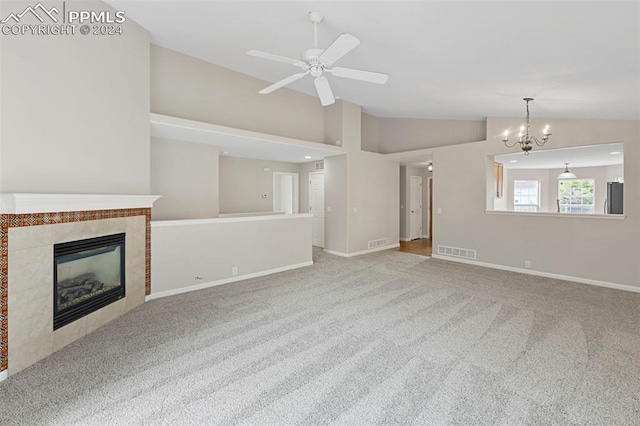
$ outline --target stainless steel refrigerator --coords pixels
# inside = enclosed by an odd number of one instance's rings
[[[607,182],[607,197],[605,211],[608,214],[623,214],[623,190],[624,184],[616,182]]]

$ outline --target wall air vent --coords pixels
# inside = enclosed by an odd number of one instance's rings
[[[388,245],[388,240],[387,238],[383,238],[381,239],[368,241],[368,248],[370,249]]]
[[[315,162],[315,171],[324,171],[324,161],[317,161],[319,162]]]
[[[476,250],[460,248],[452,247],[448,246],[438,245],[438,249],[437,253],[440,255],[457,257],[476,260]]]

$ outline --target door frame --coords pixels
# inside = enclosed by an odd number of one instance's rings
[[[299,174],[294,172],[273,172],[273,199],[272,201],[273,211],[280,211],[279,208],[281,206],[276,206],[276,198],[275,196],[276,192],[276,188],[277,176],[288,175],[293,176],[293,203],[292,214],[299,214]]]
[[[433,232],[433,177],[427,177],[427,183],[428,197],[427,195],[428,205],[427,209],[428,213],[428,238],[432,240]]]
[[[409,200],[408,204],[409,216],[409,239],[411,240],[418,239],[422,238],[422,234],[423,214],[423,207],[424,203],[423,196],[423,177],[410,175],[409,178]],[[411,182],[414,181],[414,178],[419,179],[420,186],[419,197],[419,229],[417,232],[413,232],[412,225],[411,209],[412,199]],[[418,236],[417,238],[413,238],[416,233]]]

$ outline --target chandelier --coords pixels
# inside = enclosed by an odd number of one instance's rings
[[[540,140],[534,136],[530,136],[530,123],[529,102],[535,100],[532,98],[522,98],[526,103],[526,118],[525,123],[521,125],[519,134],[517,140],[510,144],[509,141],[509,132],[507,129],[504,133],[504,139],[502,140],[508,148],[514,147],[516,144],[520,144],[520,146],[525,155],[528,155],[533,147],[533,142],[538,146],[542,146],[548,141],[550,134],[548,125],[544,128],[542,137]]]

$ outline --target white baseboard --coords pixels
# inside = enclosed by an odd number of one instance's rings
[[[431,237],[427,235],[422,235],[422,238],[424,239],[428,239]]]
[[[471,260],[440,255],[435,253],[431,256],[436,259],[450,261],[495,269],[503,270],[537,276],[591,285],[626,291],[640,293],[640,287],[589,279],[563,275],[521,268],[507,266],[483,262]]]
[[[396,244],[392,244],[371,249],[361,251],[352,253],[348,253],[338,252],[330,250],[324,249],[325,252],[330,254],[348,258],[349,257],[353,257],[365,254],[374,253],[372,252],[382,251],[400,247],[399,243],[394,243]]]
[[[5,371],[0,372],[0,381],[6,380],[8,377],[8,370],[3,370]]]
[[[334,251],[333,250],[323,249],[323,251],[329,254],[330,254],[342,257],[348,257],[350,256],[346,253]]]
[[[406,238],[403,237],[399,238],[400,241],[407,242],[412,240],[410,238]]]
[[[146,296],[145,301],[161,298],[184,293],[208,288],[225,284],[263,276],[286,271],[299,268],[313,265],[313,261],[310,261],[301,263],[254,273],[242,275],[220,280],[195,285],[186,287],[154,293]]]

